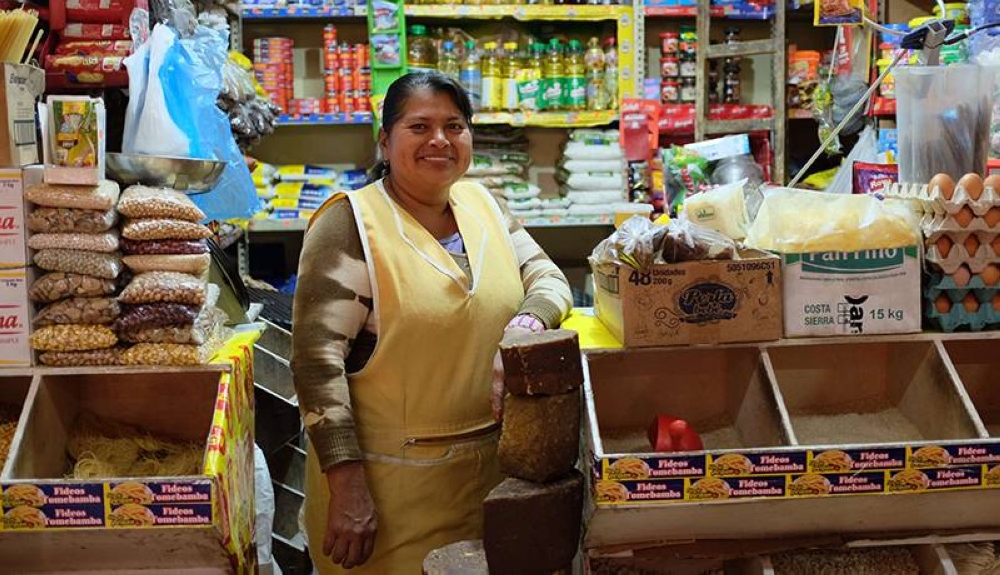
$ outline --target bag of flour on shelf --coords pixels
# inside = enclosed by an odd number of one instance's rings
[[[574,191],[566,190],[565,196],[574,206],[579,205],[593,205],[602,207],[607,211],[604,213],[611,213],[608,204],[624,201],[625,195],[623,191],[611,190],[600,190]]]
[[[623,161],[619,159],[611,160],[587,160],[569,159],[563,158],[558,162],[557,167],[567,172],[574,173],[586,173],[590,172],[603,173],[623,173],[626,169]]]
[[[589,145],[577,142],[569,142],[563,151],[563,155],[566,159],[573,160],[620,160],[624,157],[620,148],[617,144],[613,145]]]
[[[517,201],[526,200],[539,197],[541,191],[539,187],[531,184],[506,183],[503,188],[502,194],[507,200],[512,202]]]
[[[625,182],[623,176],[619,173],[576,173],[560,172],[556,175],[567,187],[576,190],[602,190],[619,189],[624,190]]]

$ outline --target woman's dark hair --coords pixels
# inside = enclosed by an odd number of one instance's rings
[[[437,94],[443,93],[448,95],[458,108],[470,129],[472,129],[473,109],[469,98],[463,87],[451,77],[435,72],[420,72],[418,73],[409,73],[397,79],[389,86],[384,99],[381,120],[381,127],[388,135],[398,120],[409,97],[417,91],[425,89]],[[369,182],[375,181],[388,175],[389,169],[388,162],[384,159],[379,159],[369,172]]]

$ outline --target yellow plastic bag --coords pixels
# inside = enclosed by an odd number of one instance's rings
[[[747,246],[780,253],[810,253],[830,251],[850,252],[871,249],[899,248],[920,243],[917,216],[905,202],[892,200],[881,201],[872,196],[836,194],[781,188],[768,191],[756,219],[749,229],[746,240]]]

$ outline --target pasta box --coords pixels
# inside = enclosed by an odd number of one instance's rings
[[[627,347],[642,347],[772,340],[780,338],[782,333],[781,269],[779,258],[764,252],[749,250],[740,252],[740,260],[709,260],[654,265],[645,273],[620,264],[592,266],[595,286],[595,309],[598,316],[612,334]]]

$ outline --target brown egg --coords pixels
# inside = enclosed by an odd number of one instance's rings
[[[985,285],[990,286],[996,285],[1000,280],[1000,267],[996,264],[988,264],[979,275]]]
[[[958,225],[963,228],[967,228],[975,218],[975,215],[969,206],[964,206],[953,216]]]
[[[963,298],[962,302],[963,306],[967,312],[971,313],[975,313],[979,310],[980,304],[974,293],[970,292]]]
[[[978,238],[975,234],[971,234],[964,240],[963,244],[969,256],[970,257],[974,257],[980,246],[980,242]]]
[[[945,200],[951,200],[955,190],[955,182],[948,174],[938,174],[929,181],[929,191],[932,195],[936,188]]]
[[[934,304],[937,311],[940,315],[945,315],[949,313],[952,307],[952,303],[947,294],[943,293],[936,298]]]
[[[963,176],[958,182],[958,186],[964,189],[971,200],[976,201],[981,197],[984,185],[981,177],[978,174],[970,173]]]
[[[984,187],[993,189],[995,194],[1000,192],[1000,175],[989,175],[984,181]]]
[[[953,246],[953,242],[949,235],[942,235],[935,243],[938,253],[941,258],[947,258]]]
[[[997,293],[993,295],[992,301],[993,309],[996,311],[1000,312],[1000,292]]]
[[[991,246],[995,255],[1000,258],[1000,236],[998,236],[992,240]]]
[[[984,219],[988,227],[992,228],[996,226],[1000,221],[1000,207],[993,207],[988,210],[984,216]]]
[[[954,282],[957,287],[965,287],[971,279],[972,275],[970,269],[965,265],[961,265],[951,276]]]

